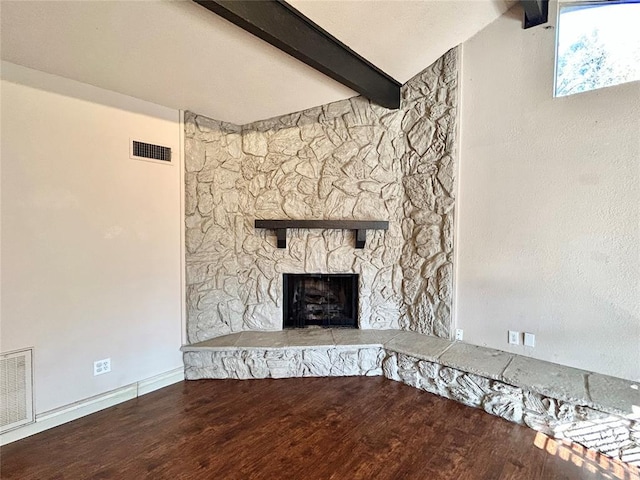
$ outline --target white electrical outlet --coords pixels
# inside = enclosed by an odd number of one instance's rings
[[[455,334],[455,339],[459,341],[462,341],[463,339],[463,329],[456,329]]]
[[[524,345],[528,347],[535,347],[535,334],[525,332],[524,335]]]
[[[95,376],[107,373],[111,371],[111,362],[110,358],[106,358],[108,359],[99,360],[94,362],[94,376]]]
[[[520,332],[516,331],[513,331],[509,330],[508,333],[508,343],[514,345],[520,345]]]

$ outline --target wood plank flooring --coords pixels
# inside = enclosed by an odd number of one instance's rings
[[[183,382],[6,446],[0,450],[2,479],[267,479],[350,479],[398,480],[403,479],[518,479],[613,479],[640,480],[639,470],[574,445],[556,442],[527,428],[518,426],[483,412],[380,377],[351,377],[237,381],[229,380],[211,380]]]

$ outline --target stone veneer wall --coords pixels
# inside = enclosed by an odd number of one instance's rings
[[[189,342],[195,342],[241,330],[276,330],[282,328],[282,273],[356,273],[360,275],[359,328],[400,328],[443,337],[450,337],[457,101],[457,52],[455,48],[406,84],[402,90],[402,108],[390,111],[359,97],[244,126],[227,124],[190,113],[185,115],[187,301]],[[355,250],[353,231],[289,230],[286,249],[277,249],[274,232],[254,229],[254,219],[328,219],[389,220],[389,231],[368,231],[366,249]]]

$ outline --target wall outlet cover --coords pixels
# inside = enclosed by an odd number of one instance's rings
[[[463,339],[463,329],[456,329],[455,334],[455,339],[459,341],[462,341]]]
[[[525,332],[524,335],[524,345],[528,347],[535,347],[535,334]]]
[[[94,376],[95,376],[107,373],[111,371],[111,362],[110,358],[106,358],[108,359],[99,360],[94,362]]]
[[[520,345],[520,332],[516,331],[513,331],[509,330],[508,333],[508,343],[514,345]]]

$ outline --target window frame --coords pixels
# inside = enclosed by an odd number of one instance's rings
[[[600,90],[608,86],[562,95],[557,95],[558,79],[559,50],[560,30],[560,16],[563,9],[606,6],[612,5],[631,4],[640,4],[640,0],[556,0],[556,11],[554,29],[555,27],[554,54],[553,85],[553,98],[558,98],[569,97],[581,93],[585,93],[589,91]],[[609,85],[610,86],[621,85],[622,83]]]

